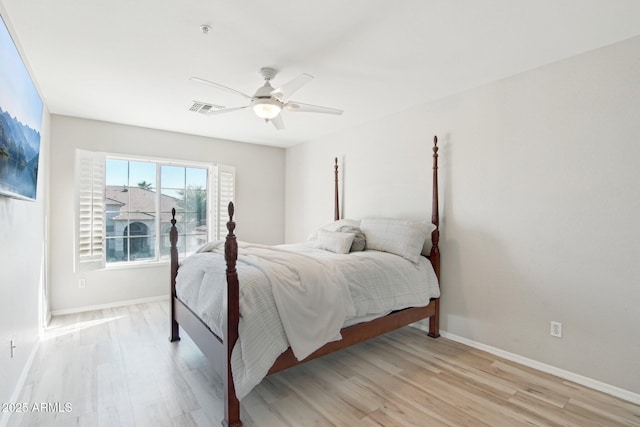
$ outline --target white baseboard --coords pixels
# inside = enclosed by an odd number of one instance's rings
[[[168,300],[170,295],[162,295],[160,296],[150,297],[137,299],[120,301],[111,303],[89,306],[74,308],[70,309],[54,310],[51,313],[52,316],[71,314],[117,307],[146,303],[164,300]]]
[[[19,402],[19,398],[34,360],[40,345],[41,341],[39,335],[35,344],[29,356],[15,387],[12,395],[8,402]],[[10,419],[12,412],[4,412],[0,418],[0,427],[8,427]]]
[[[611,395],[635,404],[640,404],[640,394],[635,393],[606,383],[568,371],[512,353],[472,340],[440,330],[440,335],[446,338],[506,359],[573,382]],[[417,328],[428,332],[428,327],[418,323],[411,325]]]

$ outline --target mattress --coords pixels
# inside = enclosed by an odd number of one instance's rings
[[[377,251],[367,251],[338,254],[315,248],[310,244],[283,245],[272,247],[239,242],[237,268],[240,285],[240,306],[239,339],[233,350],[231,363],[237,397],[241,399],[264,378],[278,356],[291,346],[299,360],[327,342],[340,339],[339,328],[383,316],[391,311],[409,307],[426,306],[432,298],[439,297],[439,288],[436,276],[428,259],[421,257],[417,264],[396,255]],[[223,242],[215,242],[204,246],[200,252],[185,259],[181,264],[176,281],[176,294],[214,333],[223,339],[226,328],[226,280]]]

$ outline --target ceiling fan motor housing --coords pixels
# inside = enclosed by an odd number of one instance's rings
[[[259,88],[252,97],[256,98],[270,98],[272,97],[272,93],[274,90],[269,81],[267,80],[264,85]]]
[[[261,68],[260,73],[265,79],[265,84],[256,91],[251,101],[251,106],[255,113],[262,119],[269,120],[277,116],[285,104],[271,93],[275,90],[271,85],[269,80],[275,76],[276,70],[269,68]]]

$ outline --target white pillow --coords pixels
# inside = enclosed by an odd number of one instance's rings
[[[334,232],[338,230],[340,227],[345,226],[359,227],[360,223],[360,220],[345,219],[341,219],[328,224],[327,224],[319,229],[320,230],[330,231]],[[317,238],[318,230],[308,236],[308,241],[315,241]]]
[[[340,254],[345,254],[349,253],[356,233],[349,233],[332,231],[322,230],[323,229],[317,231],[317,237],[314,243],[314,247]]]
[[[435,228],[432,224],[399,219],[387,218],[366,218],[361,221],[360,227],[366,237],[366,249],[388,252],[401,256],[417,264],[427,238]]]

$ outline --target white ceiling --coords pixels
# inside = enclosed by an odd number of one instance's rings
[[[279,146],[290,146],[359,125],[443,97],[640,34],[640,0],[324,0],[239,0],[1,0],[45,101],[51,113],[81,117],[220,138]],[[279,131],[259,120],[249,109],[217,116],[206,116],[186,110],[194,99],[227,106],[241,106],[243,98],[188,80],[194,75],[252,94],[263,83],[256,72],[265,65],[281,70],[273,82],[275,87],[305,72],[316,78],[291,97],[300,102],[345,109],[343,116],[291,112],[283,116],[288,129]],[[200,30],[201,23],[213,27],[206,37]]]

